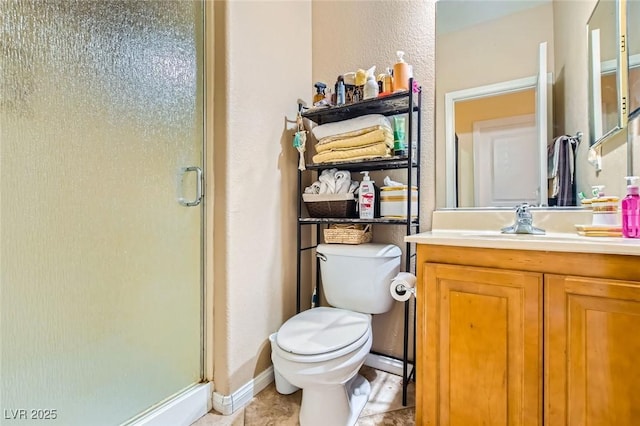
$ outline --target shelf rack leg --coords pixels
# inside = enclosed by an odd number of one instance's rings
[[[301,243],[301,225],[298,219],[296,219],[297,223],[297,249],[296,254],[297,258],[296,265],[296,313],[300,313],[301,309],[301,305],[300,301],[301,295],[301,251],[302,247]],[[302,178],[301,171],[298,169],[297,176],[297,194],[301,194]],[[297,218],[301,217],[302,204],[301,197],[298,195],[297,212]]]

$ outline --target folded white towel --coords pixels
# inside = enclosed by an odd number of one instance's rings
[[[351,183],[351,173],[348,171],[338,171],[335,173],[336,189],[336,193],[344,193],[344,194],[348,193]]]
[[[317,140],[332,136],[355,131],[379,125],[392,129],[391,123],[388,118],[380,114],[370,114],[342,121],[324,124],[313,128],[312,133]]]

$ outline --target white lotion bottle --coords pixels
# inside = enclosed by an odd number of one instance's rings
[[[375,212],[375,192],[374,181],[370,180],[369,173],[368,171],[359,172],[364,175],[364,176],[360,184],[359,195],[359,215],[360,219],[373,219]]]
[[[364,94],[363,99],[370,99],[375,98],[378,96],[379,88],[377,83],[373,75],[369,74],[367,78],[366,82],[364,86]]]

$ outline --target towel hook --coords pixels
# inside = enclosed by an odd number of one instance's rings
[[[579,145],[580,141],[581,142],[583,136],[583,132],[579,131],[575,134],[577,135],[574,137],[577,141]]]

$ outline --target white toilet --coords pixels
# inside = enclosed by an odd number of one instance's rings
[[[277,392],[288,394],[302,388],[302,401],[299,418],[301,426],[347,426],[354,425],[369,396],[370,386],[364,377],[357,374],[371,348],[372,342],[371,315],[389,311],[394,303],[388,287],[399,271],[401,251],[397,246],[385,244],[368,244],[354,245],[320,244],[317,248],[317,255],[320,259],[323,292],[331,307],[320,307],[301,312],[284,323],[278,332],[270,336]]]

